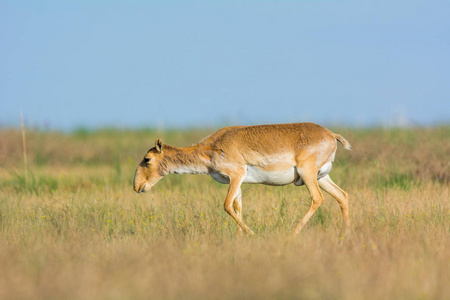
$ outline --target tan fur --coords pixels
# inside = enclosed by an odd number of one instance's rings
[[[336,198],[341,207],[344,220],[344,229],[349,227],[348,207],[347,194],[330,180],[329,174],[336,149],[338,140],[346,149],[350,149],[350,144],[341,135],[335,134],[329,130],[313,123],[294,123],[252,126],[239,126],[222,128],[196,145],[191,147],[179,148],[163,144],[159,138],[155,143],[155,147],[149,150],[137,168],[133,184],[135,192],[148,192],[156,182],[169,173],[208,174],[221,183],[229,183],[230,187],[224,204],[224,208],[238,224],[238,233],[242,230],[248,234],[253,234],[252,230],[242,221],[241,184],[246,182],[273,185],[283,185],[295,182],[296,185],[306,185],[312,197],[312,204],[310,209],[295,228],[294,234],[298,234],[323,201],[323,196],[320,190],[319,186]]]

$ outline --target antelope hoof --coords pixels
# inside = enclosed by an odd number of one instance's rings
[[[246,232],[247,235],[253,236],[257,235],[250,229],[249,228]]]

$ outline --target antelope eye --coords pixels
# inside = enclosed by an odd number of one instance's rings
[[[151,158],[144,158],[144,162],[147,163],[149,163],[151,160]]]

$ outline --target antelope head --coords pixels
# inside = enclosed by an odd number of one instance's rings
[[[163,145],[161,139],[157,139],[155,143],[155,147],[150,149],[137,167],[135,174],[133,183],[134,189],[137,193],[148,192],[151,188],[154,185],[168,173],[163,167],[162,160],[164,156],[163,149]]]

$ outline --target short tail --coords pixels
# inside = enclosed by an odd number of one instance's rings
[[[345,149],[350,150],[351,150],[351,146],[349,142],[344,138],[340,135],[338,134],[334,134],[337,141],[338,141],[343,145]]]

